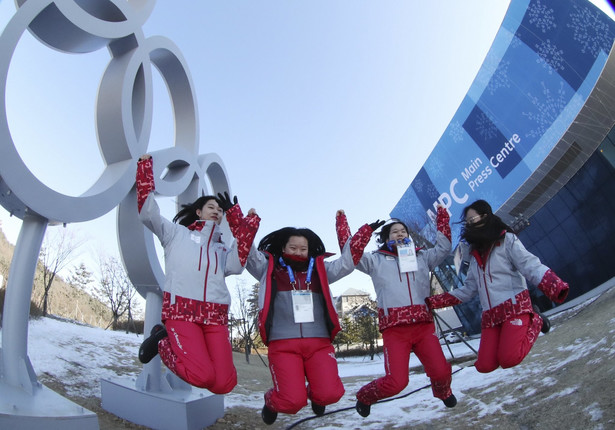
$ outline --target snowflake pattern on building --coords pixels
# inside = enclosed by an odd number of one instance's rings
[[[543,89],[543,97],[539,97],[535,96],[531,93],[526,94],[536,108],[538,112],[523,112],[522,114],[535,124],[535,127],[526,134],[527,137],[540,138],[553,123],[557,117],[567,105],[569,101],[569,97],[565,90],[562,82],[559,83],[559,88],[554,95],[542,80],[541,85]]]
[[[560,49],[548,39],[535,46],[536,47],[536,51],[539,57],[536,62],[543,65],[543,67],[547,69],[549,74],[552,74],[554,70],[559,72],[564,70],[566,63],[563,56],[563,50]]]
[[[426,196],[430,196],[434,199],[440,194],[436,188],[429,179],[425,180],[418,179],[412,184],[415,184],[414,187],[416,194],[425,194]]]
[[[411,201],[410,199],[400,202],[400,205],[397,206],[397,210],[395,214],[391,214],[392,217],[401,218],[407,223],[408,227],[412,229],[416,226],[415,230],[418,231],[427,223],[428,219],[424,220],[419,223],[417,219],[421,219],[424,215],[426,218],[425,210],[421,204],[416,200]]]
[[[521,46],[525,45],[525,44],[521,39],[519,36],[518,32],[514,35],[516,36],[512,38],[509,47],[512,49],[516,49]]]
[[[416,178],[413,183],[413,187],[417,193],[419,193],[423,192],[424,188],[424,186],[423,182],[420,178]]]
[[[456,143],[463,141],[463,137],[465,133],[464,129],[459,121],[455,121],[450,124],[448,131],[448,133],[452,140]]]
[[[477,75],[475,79],[476,84],[483,87],[487,87],[492,76],[496,72],[499,62],[499,58],[495,58],[494,56],[487,56]]]
[[[582,53],[591,53],[594,57],[602,50],[608,53],[611,47],[612,35],[609,31],[609,27],[607,23],[601,19],[601,11],[591,11],[588,7],[580,7],[574,4],[575,13],[570,14],[571,24],[567,24],[568,27],[573,29],[573,39],[580,44]]]
[[[477,119],[476,129],[484,140],[489,140],[497,136],[498,132],[495,125],[488,117],[484,112],[481,112]]]
[[[533,158],[539,160],[543,160],[551,153],[552,149],[549,145],[536,145],[532,151],[533,153]],[[573,97],[567,105],[566,108],[574,112],[579,112],[584,105],[584,103],[581,98],[577,97]]]
[[[548,7],[539,0],[537,2],[531,3],[527,10],[527,14],[529,18],[528,22],[533,25],[539,30],[543,33],[545,33],[557,27],[557,25],[555,21],[554,10]]]
[[[510,88],[510,82],[508,73],[508,69],[510,65],[510,61],[502,60],[498,66],[496,70],[492,76],[487,87],[487,89],[491,95],[494,95],[496,91],[500,88]]]
[[[443,162],[442,157],[435,157],[431,160],[427,160],[426,165],[427,169],[433,176],[437,178],[444,177],[449,172],[447,168],[447,164]]]

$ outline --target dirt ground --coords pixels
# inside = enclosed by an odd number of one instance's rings
[[[542,429],[604,429],[615,428],[615,403],[613,393],[615,378],[615,311],[615,288],[611,288],[586,306],[574,308],[551,317],[552,325],[556,329],[538,339],[530,354],[518,368],[543,368],[539,374],[528,372],[524,377],[515,376],[515,384],[502,384],[463,392],[465,398],[450,413],[429,424],[412,425],[412,429]],[[281,414],[272,426],[263,425],[258,411],[244,407],[231,407],[225,409],[225,415],[209,428],[213,430],[264,429],[282,429],[297,421],[298,417]],[[244,394],[264,392],[271,384],[269,371],[255,355],[247,365],[243,356],[237,353],[235,361],[240,381],[236,390]],[[101,409],[99,398],[71,398],[77,403],[98,414],[100,430],[139,429],[145,428],[120,419]],[[320,426],[347,428],[347,424],[337,423],[334,414],[296,425],[296,429],[308,429]],[[483,415],[477,412],[478,404],[493,403],[495,399],[504,399],[498,412]],[[55,381],[43,380],[46,385],[63,394],[62,387]],[[372,377],[344,378],[345,384],[363,380],[367,383]],[[382,423],[382,428],[392,428],[396,423]],[[355,428],[361,428],[358,414]],[[472,365],[473,358],[461,365]],[[341,408],[333,405],[330,410]],[[388,407],[395,407],[394,401]],[[544,366],[531,366],[538,363]]]

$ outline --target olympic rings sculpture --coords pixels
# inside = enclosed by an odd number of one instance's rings
[[[152,235],[138,222],[134,187],[137,158],[147,150],[151,131],[153,111],[153,89],[152,64],[156,67],[167,86],[172,104],[175,124],[175,142],[171,148],[154,152],[156,187],[157,194],[178,197],[178,205],[192,201],[202,193],[208,193],[208,181],[216,192],[230,190],[224,164],[216,154],[198,155],[199,131],[196,98],[188,67],[178,47],[168,39],[160,36],[145,38],[142,28],[155,6],[155,0],[17,0],[18,9],[0,36],[0,113],[0,203],[11,213],[22,219],[27,213],[35,213],[52,222],[67,223],[91,220],[103,215],[118,205],[118,236],[122,255],[131,280],[142,296],[151,291],[158,292],[164,276],[156,257]],[[101,78],[96,108],[96,128],[98,143],[105,167],[99,178],[80,196],[69,196],[53,190],[36,178],[21,159],[10,133],[6,109],[7,76],[13,55],[20,39],[26,30],[47,47],[66,53],[88,53],[106,47],[112,56]]]

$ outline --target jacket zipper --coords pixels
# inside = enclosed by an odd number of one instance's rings
[[[300,338],[304,338],[303,331],[303,323],[299,323],[300,334]],[[297,290],[301,290],[300,281],[298,274],[297,275],[297,280],[296,278],[297,286]]]
[[[493,249],[493,245],[492,245],[485,257],[483,264],[482,270],[483,274],[484,286],[489,306],[490,309],[492,309],[492,305],[490,300],[490,296],[488,286],[487,276],[487,271],[489,271],[489,277],[491,282],[492,280],[492,276],[491,278],[489,259],[490,261],[490,255]]]
[[[487,287],[487,284],[486,273],[483,269],[483,276],[484,286],[488,302],[490,310],[492,308],[489,291]]]
[[[215,229],[212,228],[208,239],[206,252],[207,256],[207,263],[205,276],[204,283],[204,294],[203,296],[205,302],[206,300],[206,295],[208,279],[209,270],[210,264],[209,249],[210,245],[214,232]]]
[[[413,306],[413,299],[411,290],[411,286],[408,273],[406,272],[407,285],[410,299],[410,305]]]
[[[492,309],[488,287],[487,275],[487,271],[489,271],[489,276],[491,283],[493,279],[491,275],[489,262],[489,258],[492,251],[494,247],[494,244],[492,244],[488,252],[484,255],[484,260],[482,255],[476,251],[472,251],[475,252],[474,256],[477,262],[477,267],[479,272],[479,276],[478,280],[480,281],[480,277],[481,271],[484,284],[484,287],[488,303],[490,309]]]

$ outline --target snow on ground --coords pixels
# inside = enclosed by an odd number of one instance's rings
[[[68,394],[81,397],[100,396],[100,386],[98,382],[101,378],[136,377],[140,370],[140,366],[136,359],[136,352],[143,338],[139,335],[116,332],[84,326],[49,318],[29,321],[28,355],[39,378],[49,375],[65,382]],[[489,402],[464,395],[470,389],[480,389],[486,393],[503,383],[522,386],[519,379],[528,373],[540,374],[548,367],[565,365],[560,362],[554,363],[547,360],[537,360],[520,368],[500,369],[488,374],[479,374],[472,365],[472,358],[461,367],[453,364],[453,379],[452,388],[459,402],[465,402],[478,418],[496,412],[505,413],[504,406],[510,402],[514,402],[514,398],[499,398]],[[400,399],[374,405],[370,416],[361,420],[361,429],[380,429],[385,421],[393,428],[431,422],[449,411],[440,401],[432,396],[430,387]],[[383,356],[378,354],[373,361],[368,358],[353,358],[339,359],[339,372],[345,383],[346,393],[338,404],[328,406],[328,411],[354,406],[355,395],[359,388],[373,378],[382,376],[384,371]],[[261,392],[252,392],[239,386],[225,397],[225,407],[242,406],[255,409],[255,415],[263,406],[263,394],[270,386],[264,386]],[[614,352],[608,351],[608,345],[595,344],[579,339],[572,345],[559,347],[570,352],[570,361],[597,350],[603,350],[606,359]],[[421,369],[411,372],[409,385],[399,396],[429,385],[429,380]],[[357,413],[353,409],[336,415],[336,424],[347,423],[350,429],[357,424]],[[463,342],[450,344],[454,357],[465,356],[474,357],[472,352]],[[312,415],[308,406],[297,414],[297,420]],[[556,382],[545,377],[536,383],[545,386],[552,385]],[[590,408],[589,412],[597,420],[600,416],[600,410]],[[412,354],[410,367],[420,366],[418,360]],[[468,341],[474,349],[478,349],[479,339]],[[524,394],[531,395],[536,388],[525,388]],[[557,392],[552,397],[566,396],[567,392]],[[448,349],[443,346],[446,356],[450,359]],[[334,428],[326,426],[314,428],[323,429]],[[83,374],[88,376],[85,382]]]
[[[143,339],[142,335],[130,334],[81,325],[49,318],[41,318],[36,320],[30,320],[28,338],[28,355],[37,375],[47,374],[65,382],[68,394],[80,397],[100,396],[100,379],[138,375],[134,371],[137,350]],[[78,380],[83,374],[91,375],[89,381]]]

